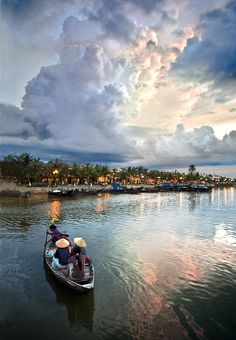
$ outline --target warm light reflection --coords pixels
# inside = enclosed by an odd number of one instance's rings
[[[227,188],[224,188],[224,204],[227,204],[228,202],[228,192]]]
[[[61,212],[61,202],[58,200],[54,200],[49,203],[48,215],[52,222],[55,222],[59,220]]]
[[[223,190],[224,200],[224,204],[226,205],[233,202],[234,200],[234,189],[235,191],[234,187],[230,187],[228,188],[224,188]]]
[[[150,334],[151,339],[154,335],[154,331],[160,336],[165,339],[172,338],[173,335],[171,329],[175,329],[179,334],[185,335],[185,331],[179,322],[179,320],[172,307],[165,298],[166,296],[182,289],[182,287],[190,285],[196,282],[204,282],[212,272],[212,269],[220,263],[228,263],[235,266],[236,260],[236,254],[235,250],[236,240],[230,233],[230,226],[222,224],[216,227],[216,233],[214,239],[195,239],[188,235],[179,235],[173,230],[167,235],[161,237],[149,239],[144,239],[138,244],[131,244],[138,258],[137,263],[141,263],[144,265],[135,267],[135,270],[143,283],[145,298],[141,298],[141,291],[134,292],[132,310],[132,316],[130,316],[129,325],[136,339],[143,339],[145,334]],[[191,319],[191,326],[200,339],[204,331]],[[189,316],[187,310],[181,310],[185,316]]]
[[[98,197],[96,205],[96,211],[100,213],[102,212],[106,212],[109,206],[110,202],[109,203],[110,198],[110,194],[109,193],[105,193],[104,196],[100,197]]]
[[[235,201],[234,200],[234,189],[232,186],[230,189],[230,194],[231,202]]]
[[[218,188],[217,197],[217,204],[218,210],[220,207],[220,196],[221,192],[220,188]]]
[[[210,194],[211,203],[214,204],[215,198],[215,190],[213,187],[212,192],[211,196]]]

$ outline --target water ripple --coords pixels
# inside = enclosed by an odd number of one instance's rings
[[[33,333],[30,322],[34,316],[35,320],[41,315],[39,324],[52,336],[51,315],[57,315],[66,337],[73,339],[81,338],[116,339],[124,338],[131,339],[200,339],[231,338],[236,331],[234,324],[234,303],[236,295],[236,230],[235,219],[236,197],[232,191],[215,190],[211,193],[166,193],[93,197],[86,197],[68,200],[20,200],[8,200],[0,202],[1,215],[0,220],[0,282],[1,288],[0,297],[4,305],[2,317],[5,323],[9,316],[19,312],[15,302],[21,306],[27,305],[24,316],[21,320],[22,325]],[[61,230],[67,231],[71,237],[81,236],[86,239],[88,252],[94,261],[96,276],[93,305],[90,298],[85,296],[75,303],[71,295],[67,291],[57,287],[45,276],[42,260],[43,244],[47,227],[50,222],[55,222]],[[21,325],[16,316],[13,327],[21,329]],[[84,320],[82,310],[89,310]]]

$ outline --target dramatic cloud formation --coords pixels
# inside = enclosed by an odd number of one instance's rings
[[[153,166],[185,166],[190,163],[233,162],[235,153],[236,135],[235,93],[236,75],[235,53],[236,49],[236,8],[234,2],[210,1],[204,4],[196,0],[192,1],[184,0],[177,2],[170,0],[137,0],[57,1],[24,1],[16,2],[2,0],[1,7],[0,33],[2,48],[0,68],[0,112],[1,123],[0,136],[2,154],[27,151],[47,159],[61,156],[68,161],[88,161]]]

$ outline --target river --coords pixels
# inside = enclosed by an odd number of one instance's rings
[[[135,195],[105,195],[101,197],[91,196],[67,199],[46,199],[40,196],[27,198],[0,198],[0,340],[22,339],[26,340],[45,339],[178,339],[234,339],[236,332],[235,320],[236,316],[236,222],[235,218],[236,202],[236,188],[215,189],[210,193],[164,192],[152,194],[146,193]],[[81,235],[86,241],[88,254],[93,258],[96,274],[94,291],[81,295],[71,292],[49,274],[43,264],[43,246],[47,227],[51,221],[55,221],[59,229],[68,233],[72,239]]]

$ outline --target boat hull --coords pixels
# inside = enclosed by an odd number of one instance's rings
[[[48,255],[48,251],[53,251],[53,249],[48,246],[46,246],[44,253],[44,259],[45,263],[52,274],[53,275],[63,284],[69,288],[75,291],[82,293],[89,291],[94,288],[95,271],[94,268],[92,261],[88,262],[86,262],[85,267],[85,276],[83,280],[78,281],[71,278],[65,275],[62,270],[56,270],[52,268],[51,263],[51,259]]]

